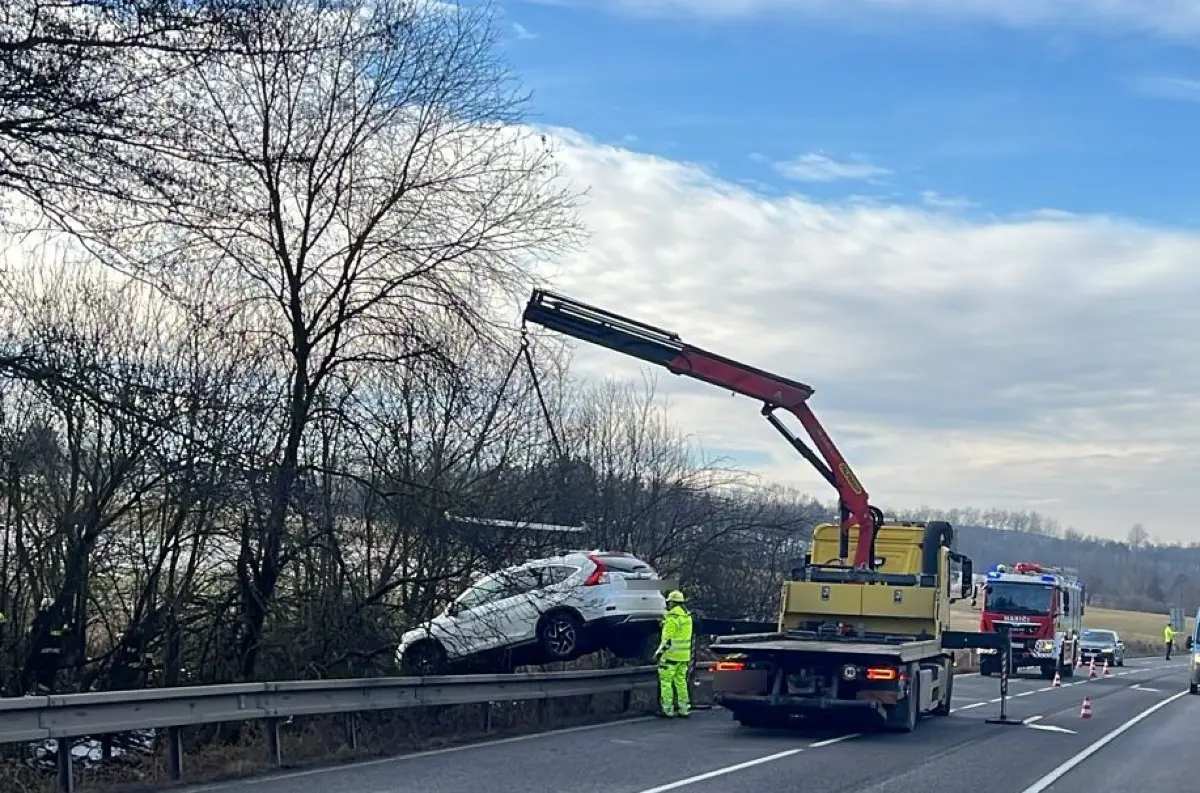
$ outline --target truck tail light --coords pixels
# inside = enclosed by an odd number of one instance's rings
[[[721,661],[715,663],[713,667],[713,671],[743,671],[745,668],[745,663],[738,661]]]
[[[885,667],[871,667],[866,669],[866,679],[872,681],[893,681],[898,679],[898,672],[895,668]]]

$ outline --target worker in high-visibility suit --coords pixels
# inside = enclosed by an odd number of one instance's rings
[[[1166,660],[1170,660],[1172,654],[1175,631],[1169,622],[1164,629],[1164,638],[1166,653]]]
[[[654,656],[658,664],[660,688],[661,715],[667,717],[686,717],[690,716],[689,673],[692,652],[693,618],[685,606],[685,598],[681,591],[676,590],[669,593],[666,600],[668,608],[662,626],[660,643]]]

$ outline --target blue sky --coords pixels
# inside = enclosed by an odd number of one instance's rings
[[[504,0],[505,52],[534,94],[534,121],[558,136],[565,173],[589,194],[581,215],[591,234],[583,248],[546,264],[545,280],[556,289],[676,331],[689,341],[815,386],[812,404],[878,504],[899,508],[929,505],[1035,509],[1086,532],[1121,538],[1138,521],[1159,537],[1192,541],[1200,498],[1200,299],[1200,5],[1191,0],[610,0]],[[663,375],[658,381],[673,423],[703,446],[766,478],[828,499],[827,486],[764,424],[754,404],[737,405],[719,390]],[[604,351],[575,346],[575,370],[585,376],[638,380],[646,368]]]
[[[769,191],[799,190],[816,198],[859,196],[895,201],[967,199],[980,211],[1007,214],[1049,207],[1087,213],[1116,213],[1155,222],[1193,226],[1200,224],[1200,160],[1194,152],[1200,136],[1200,46],[1147,33],[1132,35],[1055,28],[1013,29],[985,19],[946,19],[924,14],[881,17],[864,11],[856,20],[815,18],[799,11],[716,17],[670,15],[636,16],[588,6],[511,2],[505,8],[513,33],[507,45],[513,63],[534,93],[539,121],[571,128],[642,151],[705,164],[724,177]],[[841,169],[847,175],[875,173],[872,179],[849,178],[826,182],[790,180],[775,166],[806,154],[864,167]]]

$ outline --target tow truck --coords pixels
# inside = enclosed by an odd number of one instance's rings
[[[710,648],[719,658],[713,669],[714,700],[744,726],[785,726],[796,716],[837,712],[862,716],[871,723],[910,732],[924,714],[949,714],[954,671],[951,649],[1001,646],[995,634],[950,631],[950,601],[969,597],[972,589],[972,560],[954,550],[954,530],[948,522],[886,522],[882,511],[870,504],[869,495],[808,404],[813,387],[685,343],[680,335],[546,290],[535,290],[522,313],[524,320],[759,401],[766,421],[837,491],[840,523],[815,527],[808,554],[783,585],[775,632],[716,638]],[[805,430],[815,449],[790,429],[777,412],[791,413]]]
[[[996,565],[986,573],[983,589],[984,601],[980,616],[980,631],[993,632],[1006,625],[1012,640],[1011,672],[1026,667],[1038,667],[1044,679],[1053,679],[1056,673],[1064,677],[1072,677],[1079,658],[1084,606],[1084,589],[1074,569],[1027,562],[1019,562],[1010,566]],[[1000,672],[1000,656],[992,650],[980,650],[980,674],[986,676]]]

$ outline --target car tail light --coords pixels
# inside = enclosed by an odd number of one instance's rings
[[[897,679],[898,673],[895,668],[883,667],[871,667],[866,670],[866,679],[873,681],[892,681]]]
[[[608,583],[609,579],[607,568],[599,557],[591,555],[587,558],[594,563],[595,568],[585,581],[583,586],[593,586]]]
[[[713,671],[743,671],[745,668],[745,663],[738,661],[723,661],[714,663]]]

